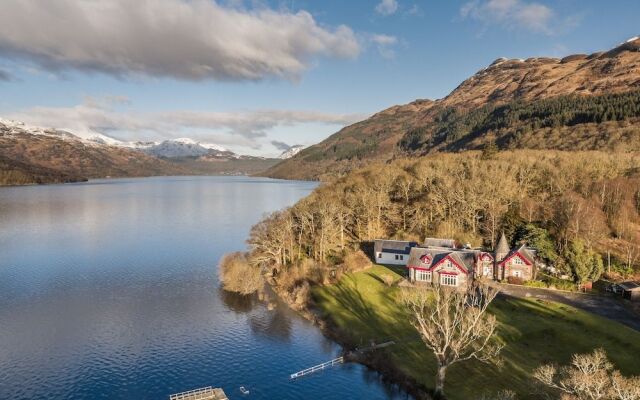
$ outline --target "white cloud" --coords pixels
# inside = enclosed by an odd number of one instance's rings
[[[462,18],[467,18],[479,21],[486,25],[495,24],[499,24],[511,29],[520,28],[539,33],[552,34],[553,30],[551,24],[555,14],[553,10],[545,5],[534,2],[528,2],[521,0],[490,0],[486,1],[474,0],[463,5],[460,10],[460,14]]]
[[[300,126],[307,124],[315,124],[343,126],[363,119],[364,115],[354,114],[336,114],[311,111],[287,110],[264,110],[229,112],[188,111],[184,110],[142,113],[128,110],[118,111],[106,106],[103,99],[96,104],[87,103],[71,107],[34,107],[7,115],[7,118],[22,121],[30,125],[64,129],[83,137],[88,137],[96,133],[103,133],[125,141],[148,140],[162,140],[187,136],[202,141],[258,149],[264,144],[269,143],[271,131],[276,128]]]
[[[360,53],[360,46],[353,31],[345,25],[332,28],[322,26],[306,11],[293,13],[284,9],[275,10],[260,6],[252,10],[221,5],[211,0],[112,0],[106,1],[84,0],[1,0],[0,5],[0,56],[32,62],[47,70],[56,72],[72,69],[123,76],[141,75],[192,80],[214,79],[219,80],[259,80],[271,77],[298,79],[316,57],[354,58]]]
[[[386,16],[394,14],[397,11],[398,7],[398,2],[395,0],[381,0],[381,2],[375,6],[375,11],[378,13]]]
[[[378,51],[382,57],[389,59],[395,58],[395,52],[393,48],[398,42],[398,40],[395,36],[391,36],[382,34],[372,34],[370,37],[370,41],[376,46]]]

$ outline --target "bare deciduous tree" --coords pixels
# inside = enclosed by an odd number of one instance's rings
[[[593,352],[588,354],[573,354],[571,365],[560,368],[551,364],[542,366],[535,370],[533,377],[546,386],[555,389],[563,394],[564,398],[584,400],[640,400],[640,377],[634,377],[628,378],[621,375],[618,371],[614,370],[613,364],[609,361],[603,349],[597,349]]]
[[[402,296],[404,304],[408,307],[412,318],[412,323],[419,333],[427,348],[433,352],[437,361],[437,370],[435,391],[436,395],[443,395],[447,368],[456,363],[468,360],[474,359],[484,362],[495,360],[502,346],[496,343],[494,336],[497,324],[495,316],[487,313],[487,308],[497,294],[497,290],[485,285],[476,284],[469,287],[467,291],[461,291],[434,284],[431,291],[425,288],[411,289],[404,291]]]

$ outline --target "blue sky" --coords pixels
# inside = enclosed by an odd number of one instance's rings
[[[243,154],[275,156],[287,145],[316,143],[346,125],[387,107],[421,98],[442,98],[461,82],[499,57],[520,58],[588,53],[613,47],[620,42],[639,34],[640,1],[525,0],[422,1],[416,0],[336,1],[289,0],[285,1],[129,0],[58,0],[44,3],[37,0],[3,0],[0,7],[4,22],[0,28],[0,117],[22,120],[30,124],[65,128],[85,136],[97,131],[124,140],[155,140],[188,136],[204,142],[216,142]]]

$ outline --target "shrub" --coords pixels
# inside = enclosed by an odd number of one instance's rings
[[[540,281],[527,281],[523,283],[525,284],[524,285],[528,287],[541,288],[547,288],[548,286],[544,282]]]
[[[518,285],[522,285],[524,284],[524,280],[522,278],[513,276],[509,276],[508,278],[507,276],[507,282],[510,284]]]
[[[292,292],[292,296],[294,300],[295,304],[299,309],[306,305],[310,297],[311,290],[310,285],[308,281],[304,281],[297,286],[295,286]]]
[[[220,263],[220,279],[225,290],[246,295],[254,293],[263,287],[264,283],[260,268],[250,265],[245,254],[240,252],[233,252],[235,253],[226,254],[222,259]]]

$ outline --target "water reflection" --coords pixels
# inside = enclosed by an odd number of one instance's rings
[[[248,295],[243,295],[227,291],[221,288],[219,290],[220,296],[226,306],[231,310],[239,314],[248,314],[248,321],[252,331],[255,334],[266,336],[272,339],[285,342],[289,341],[292,331],[291,311],[283,304],[276,299],[274,294],[267,288],[259,293]]]
[[[242,295],[237,293],[228,291],[221,288],[218,289],[218,294],[220,298],[228,309],[240,314],[244,314],[248,313],[254,309],[254,307],[258,305],[260,301],[257,294],[246,295]]]
[[[291,205],[314,187],[316,183],[288,182],[236,177],[193,177],[114,180],[84,184],[0,189],[0,399],[166,399],[170,393],[211,385],[224,387],[231,400],[242,398],[237,390],[240,385],[251,386],[251,399],[350,398],[385,399],[397,397],[373,378],[362,376],[363,367],[354,364],[294,383],[287,379],[291,373],[334,357],[342,349],[322,336],[317,329],[271,297],[239,296],[219,289],[216,264],[223,253],[241,250],[250,228],[265,213]]]

